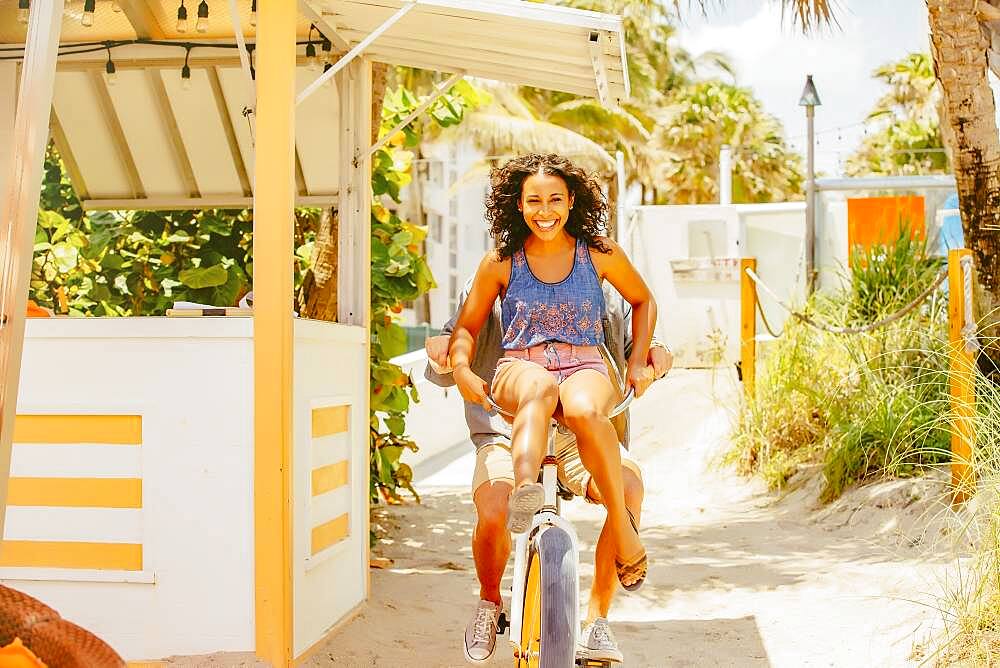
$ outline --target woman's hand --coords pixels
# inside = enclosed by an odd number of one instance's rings
[[[464,400],[471,403],[481,405],[488,413],[494,409],[488,399],[486,381],[473,372],[468,365],[461,365],[453,370],[453,376],[457,386]]]
[[[654,372],[653,367],[641,362],[636,363],[630,361],[628,365],[626,376],[626,392],[629,387],[634,388],[636,398],[642,396],[654,380]]]

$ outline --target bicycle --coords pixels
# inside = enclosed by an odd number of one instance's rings
[[[579,605],[579,562],[578,541],[574,526],[560,514],[560,499],[573,499],[573,493],[563,488],[558,481],[555,442],[556,429],[566,433],[566,428],[553,419],[549,428],[547,451],[542,463],[541,475],[544,492],[544,503],[535,515],[529,530],[516,536],[514,570],[511,588],[510,620],[501,614],[498,632],[507,631],[518,668],[569,668],[573,666],[585,666],[589,668],[609,668],[613,665],[610,661],[576,658],[580,632]],[[609,414],[610,419],[626,410],[634,398],[634,390],[630,388],[626,396]],[[509,417],[514,417],[502,409],[488,397],[495,410]]]

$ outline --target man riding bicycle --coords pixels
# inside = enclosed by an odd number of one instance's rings
[[[511,425],[499,415],[490,416],[479,404],[465,402],[466,419],[477,454],[472,489],[478,519],[472,539],[473,557],[480,586],[480,596],[475,615],[466,628],[464,646],[465,657],[472,663],[484,663],[492,656],[496,645],[497,622],[502,609],[500,585],[511,551],[511,541],[507,526],[508,500],[514,488],[514,470],[510,447]],[[580,656],[590,659],[621,662],[623,658],[607,622],[607,615],[617,587],[614,550],[601,535],[595,554],[595,571],[585,628],[581,639]],[[604,286],[607,311],[603,326],[609,353],[619,374],[624,370],[631,343],[631,308],[611,286]],[[556,436],[559,482],[568,490],[592,503],[600,503],[600,493],[581,461],[572,432]],[[499,299],[477,338],[472,369],[489,384],[502,352]],[[427,338],[425,345],[429,361],[424,377],[437,385],[447,387],[455,384],[447,365],[449,335],[455,322],[455,316],[445,325],[441,336]],[[643,484],[640,466],[622,446],[621,453],[626,506],[638,521],[643,497]],[[654,340],[650,347],[648,360],[656,379],[665,375],[672,365],[672,355],[666,346]],[[616,426],[620,442],[627,445],[628,426],[626,414]],[[460,297],[459,310],[469,291],[469,281]]]

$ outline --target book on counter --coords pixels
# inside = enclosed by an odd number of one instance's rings
[[[236,316],[252,316],[253,312],[253,308],[239,307],[223,307],[184,301],[175,301],[172,308],[166,310],[167,317],[213,317]]]

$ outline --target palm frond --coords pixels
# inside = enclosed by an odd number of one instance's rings
[[[614,158],[598,144],[575,132],[551,123],[527,119],[490,111],[479,111],[467,115],[463,122],[443,132],[441,138],[450,141],[470,141],[489,156],[511,156],[529,153],[557,153],[568,157],[586,170],[606,175],[614,170]]]
[[[547,121],[572,129],[586,135],[586,128],[600,128],[606,132],[612,132],[626,142],[649,141],[651,135],[637,118],[622,107],[610,108],[602,105],[592,98],[579,98],[556,105],[547,115]]]

